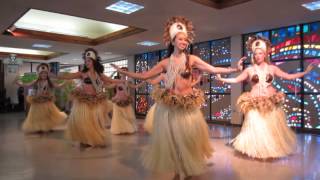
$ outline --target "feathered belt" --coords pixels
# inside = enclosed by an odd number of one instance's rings
[[[41,95],[33,96],[29,96],[27,97],[27,101],[30,103],[41,103],[50,102],[54,100],[54,96],[50,94],[46,94],[48,95]]]
[[[132,104],[133,100],[133,97],[129,96],[127,96],[127,98],[119,100],[113,100],[113,102],[117,104],[117,105],[121,107],[125,107],[131,104]]]
[[[156,87],[152,93],[152,98],[157,102],[159,102],[165,104],[169,106],[187,109],[197,108],[201,106],[205,101],[204,98],[204,94],[201,90],[197,89],[193,89],[193,91],[191,94],[185,95],[178,95],[171,92],[167,89],[163,89],[158,87]]]
[[[85,104],[95,105],[104,102],[107,98],[106,94],[102,93],[96,94],[97,95],[88,94],[78,89],[76,89],[72,91],[70,95],[72,96],[70,97],[76,99],[80,102],[87,103]]]
[[[267,113],[271,111],[276,107],[281,107],[284,102],[285,98],[285,94],[281,92],[279,92],[271,96],[267,96],[253,97],[249,94],[251,93],[245,92],[247,93],[244,93],[239,97],[237,101],[237,105],[239,109],[242,113],[246,113],[250,110],[252,109],[256,109],[261,113]]]

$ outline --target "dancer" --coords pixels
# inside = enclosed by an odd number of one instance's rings
[[[191,73],[193,67],[209,73],[229,73],[238,71],[240,69],[215,67],[208,64],[196,56],[187,54],[188,45],[192,42],[194,36],[192,23],[184,17],[172,17],[166,24],[164,36],[165,43],[169,46],[169,57],[162,60],[150,70],[142,73],[136,73],[124,71],[114,65],[113,66],[117,71],[121,73],[137,79],[148,79],[156,76],[162,72],[165,72],[164,89],[154,89],[153,97],[157,104],[155,108],[154,119],[151,143],[144,155],[144,166],[155,171],[165,172],[173,172],[180,176],[180,179],[190,176],[198,175],[204,172],[206,168],[206,164],[205,160],[210,157],[213,151],[209,138],[208,127],[200,110],[200,106],[204,101],[203,93],[197,89],[193,89],[191,85],[192,82]]]
[[[285,79],[292,80],[303,76],[311,71],[313,67],[312,64],[307,67],[306,71],[293,74],[286,73],[276,66],[271,64],[268,57],[271,47],[270,41],[259,36],[249,37],[247,44],[248,50],[252,52],[251,62],[253,66],[246,68],[237,78],[221,78],[220,74],[217,77],[218,80],[228,83],[238,83],[248,79],[251,82],[252,88],[250,92],[243,93],[239,98],[237,102],[241,112],[245,114],[245,119],[241,131],[237,137],[232,140],[231,144],[236,150],[250,157],[260,159],[275,158],[279,158],[287,156],[295,152],[296,146],[296,138],[295,134],[287,125],[286,120],[286,116],[282,108],[285,96],[282,92],[276,92],[272,85],[275,76]]]
[[[59,88],[64,84],[57,84],[52,82],[48,75],[49,71],[49,64],[42,63],[37,66],[37,70],[38,76],[37,80],[25,84],[16,80],[16,84],[22,87],[33,87],[32,95],[28,96],[27,99],[28,103],[30,103],[30,108],[27,117],[23,123],[22,130],[26,133],[39,133],[48,132],[52,130],[56,126],[62,124],[65,120],[67,116],[64,112],[62,112],[58,109],[54,103],[54,96],[53,92],[54,88]]]
[[[153,125],[154,113],[157,103],[155,102],[150,108],[147,113],[145,120],[144,127],[145,131],[150,134],[152,133]],[[156,88],[160,88],[158,87],[162,84],[159,82],[163,82],[165,78],[165,73],[161,73],[159,76],[151,80],[147,80],[146,82],[152,85]],[[198,72],[192,71],[192,81],[191,86],[194,88],[198,88],[194,86],[197,86],[201,80],[201,76],[200,72]]]
[[[77,73],[61,74],[56,77],[59,79],[81,79],[82,81],[81,85],[73,90],[71,93],[71,97],[73,101],[71,112],[68,119],[68,124],[66,132],[66,137],[71,140],[80,142],[80,147],[102,147],[106,146],[106,129],[105,125],[106,121],[106,117],[105,113],[109,111],[105,109],[108,107],[106,94],[103,90],[103,85],[110,83],[119,83],[123,81],[118,80],[114,80],[108,77],[103,74],[104,69],[100,61],[97,51],[91,48],[87,48],[83,54],[83,59],[85,63],[83,70]]]
[[[136,132],[137,130],[135,113],[132,106],[133,98],[134,97],[130,96],[129,88],[135,89],[145,84],[145,82],[140,83],[136,85],[128,81],[127,82],[127,77],[124,75],[118,75],[118,78],[125,82],[121,83],[115,84],[116,93],[114,97],[112,98],[113,104],[113,113],[111,123],[111,133],[114,134],[131,134]],[[124,67],[120,68],[124,71],[128,71],[128,68]]]

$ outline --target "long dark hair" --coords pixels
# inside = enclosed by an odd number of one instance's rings
[[[50,72],[47,72],[47,79],[46,79],[48,82],[49,87],[51,88],[55,87],[54,86],[50,78],[49,79],[49,74],[48,73]],[[37,66],[36,70],[39,71],[39,68],[42,66],[46,66],[48,70],[50,70],[49,65],[45,63],[41,63]],[[39,72],[38,77],[35,83],[36,85],[37,87],[38,85],[39,80],[40,82],[40,74]]]
[[[85,56],[88,51],[93,51],[95,53],[96,59],[90,58],[91,59],[93,63],[93,67],[96,72],[97,72],[99,76],[104,72],[104,67],[101,63],[101,59],[98,55],[98,53],[95,49],[91,48],[87,48],[82,55],[83,60],[84,60],[88,57]],[[83,74],[84,73],[88,72],[88,66],[87,68],[85,64],[84,65],[84,66],[82,70]]]

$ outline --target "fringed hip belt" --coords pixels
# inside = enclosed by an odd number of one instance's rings
[[[102,93],[97,94],[95,95],[87,94],[83,91],[78,89],[76,89],[72,91],[70,95],[72,96],[70,97],[76,99],[80,102],[85,103],[90,105],[94,105],[99,104],[105,101],[107,98],[106,94]]]
[[[247,93],[244,93],[239,97],[237,101],[237,105],[239,109],[242,113],[247,113],[249,110],[254,109],[258,110],[259,112],[264,114],[269,112],[273,110],[275,107],[279,107],[283,105],[285,98],[285,94],[281,92],[279,92],[271,96],[267,96],[253,97],[249,94],[251,93],[245,92]]]
[[[39,103],[52,102],[54,100],[54,96],[50,94],[46,95],[42,95],[32,96],[28,96],[27,99],[29,103]]]
[[[204,98],[204,93],[199,89],[193,89],[193,91],[191,94],[185,95],[178,95],[171,92],[167,89],[162,89],[158,87],[156,87],[152,93],[152,98],[157,102],[162,103],[166,105],[178,108],[191,109],[200,107],[205,101]]]

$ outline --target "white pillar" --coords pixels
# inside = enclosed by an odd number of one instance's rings
[[[231,84],[231,107],[232,111],[231,118],[231,124],[242,124],[242,114],[238,112],[238,110],[236,106],[236,103],[239,96],[241,95],[242,91],[242,83],[239,83],[235,84]],[[241,58],[242,54],[242,39],[241,35],[231,36],[231,54],[232,62],[231,66],[236,68],[238,60]],[[239,73],[235,73],[230,77],[234,77],[238,75],[239,75]]]

